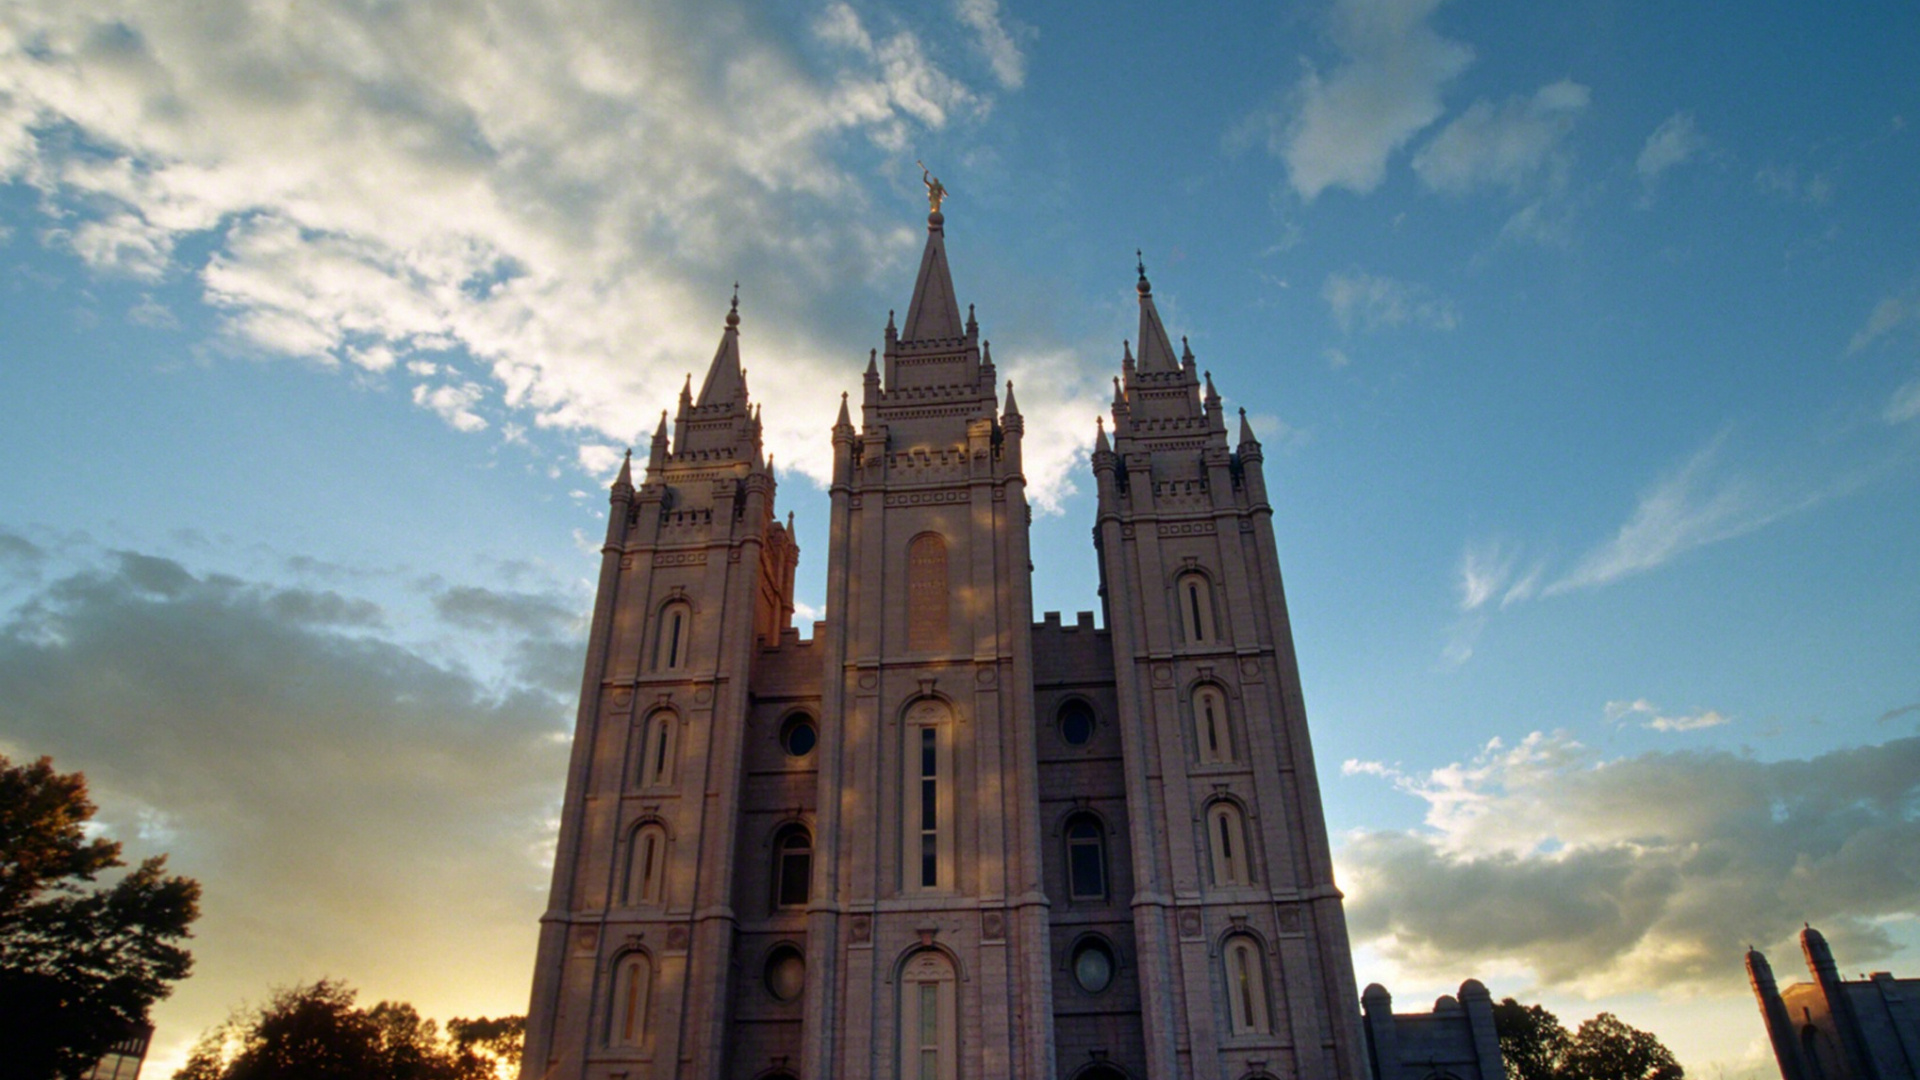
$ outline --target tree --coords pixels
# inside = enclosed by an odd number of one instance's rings
[[[144,1024],[148,1008],[191,970],[191,955],[179,943],[198,914],[199,885],[191,879],[166,873],[164,856],[147,859],[111,886],[91,885],[102,872],[122,867],[121,845],[103,837],[87,838],[87,825],[94,813],[83,775],[56,773],[48,757],[19,767],[0,754],[0,1045],[6,1048],[12,1076],[41,1080],[78,1076],[99,1060],[109,1046]]]
[[[1540,1005],[1523,1006],[1509,996],[1494,1007],[1495,1024],[1507,1080],[1558,1080],[1558,1070],[1571,1037],[1555,1016]]]
[[[1539,1005],[1525,1006],[1508,997],[1494,1007],[1494,1017],[1508,1080],[1683,1080],[1685,1072],[1669,1050],[1652,1033],[1633,1028],[1608,1012],[1582,1023],[1577,1032],[1569,1034],[1554,1015]]]
[[[228,1021],[206,1033],[174,1080],[497,1080],[504,1068],[517,1064],[522,1017],[451,1021],[444,1037],[434,1021],[423,1018],[411,1004],[383,1001],[366,1010],[355,1006],[356,993],[340,981],[326,980],[277,991],[264,1007],[236,1012]]]

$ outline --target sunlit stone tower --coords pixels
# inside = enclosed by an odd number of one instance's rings
[[[790,626],[797,548],[774,512],[775,487],[741,365],[737,303],[697,399],[684,390],[670,437],[664,413],[638,488],[625,467],[615,483],[548,913],[543,917],[523,1076],[594,1080],[908,1078],[1347,1080],[1364,1075],[1357,997],[1308,740],[1258,444],[1243,421],[1231,445],[1219,398],[1186,349],[1176,358],[1141,269],[1139,358],[1128,350],[1094,454],[1104,622],[1034,617],[1020,417],[1010,384],[1002,400],[989,347],[955,298],[938,190],[907,315],[869,358],[855,416],[847,401],[834,428],[826,615],[806,641]]]

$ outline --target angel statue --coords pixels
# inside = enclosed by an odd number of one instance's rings
[[[927,188],[930,210],[935,213],[940,212],[942,202],[947,195],[947,191],[939,179],[931,175],[924,162],[916,161],[917,164],[921,164],[923,171],[923,182]]]

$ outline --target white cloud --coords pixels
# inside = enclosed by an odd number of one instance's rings
[[[1798,167],[1790,165],[1766,165],[1756,172],[1754,182],[1763,192],[1780,198],[1816,204],[1824,204],[1832,197],[1834,183],[1827,174],[1815,173],[1803,178]]]
[[[956,11],[961,22],[973,29],[977,36],[977,46],[986,57],[1000,85],[1005,88],[1016,89],[1022,86],[1025,78],[1026,58],[1020,46],[1020,39],[1033,36],[1032,29],[1016,24],[1010,25],[1002,21],[999,0],[956,0]]]
[[[1693,548],[1742,535],[1818,501],[1819,495],[1790,498],[1767,490],[1753,480],[1721,469],[1718,461],[1727,436],[1724,431],[1642,495],[1632,515],[1612,539],[1587,552],[1568,573],[1543,590],[1548,595],[1581,588],[1596,587],[1630,575],[1650,570]]]
[[[1904,384],[1896,390],[1889,400],[1882,414],[1885,421],[1890,424],[1900,424],[1920,418],[1920,379],[1915,379]]]
[[[1468,45],[1442,36],[1429,22],[1442,0],[1337,0],[1331,15],[1330,34],[1343,59],[1328,75],[1309,68],[1296,88],[1297,108],[1289,117],[1276,114],[1254,118],[1268,128],[1268,148],[1286,162],[1292,188],[1304,199],[1312,200],[1329,187],[1344,187],[1359,193],[1370,192],[1382,182],[1389,157],[1442,115],[1441,91],[1471,64],[1475,55]]]
[[[43,235],[107,274],[195,277],[235,347],[381,374],[463,353],[474,362],[469,378],[524,429],[535,424],[592,442],[630,439],[713,352],[730,280],[743,277],[750,366],[755,342],[780,342],[779,361],[755,367],[755,390],[781,405],[766,412],[766,437],[780,460],[819,480],[828,473],[833,390],[858,381],[851,343],[817,321],[824,293],[842,300],[911,260],[918,237],[869,205],[864,154],[892,151],[913,136],[984,116],[992,96],[945,71],[914,28],[869,29],[845,3],[828,4],[805,41],[750,6],[723,12],[686,0],[639,6],[615,0],[459,1],[392,8],[329,0],[266,7],[241,0],[26,0],[8,7],[0,40],[0,181],[32,184],[53,216]],[[959,8],[1005,88],[1024,75],[1020,30],[981,0]],[[419,392],[418,403],[471,430],[482,426],[463,383]],[[1036,490],[1061,479],[1037,472]]]
[[[428,407],[456,429],[465,432],[473,432],[486,429],[488,422],[472,410],[484,395],[484,389],[477,384],[469,382],[456,385],[450,384],[431,389],[425,385],[416,385],[412,393],[413,403]]]
[[[624,447],[606,444],[582,444],[577,449],[577,464],[586,474],[611,483],[626,452]]]
[[[1604,708],[1608,722],[1618,724],[1632,721],[1647,729],[1663,732],[1680,732],[1697,730],[1724,725],[1731,722],[1730,718],[1712,709],[1674,716],[1664,715],[1659,708],[1643,698],[1630,701],[1609,701]]]
[[[1352,763],[1346,774],[1379,777],[1428,804],[1423,830],[1365,832],[1350,838],[1336,857],[1356,945],[1370,946],[1408,970],[1435,973],[1518,965],[1539,983],[1593,994],[1654,991],[1740,993],[1745,983],[1736,958],[1744,945],[1786,943],[1805,919],[1823,927],[1844,954],[1864,962],[1887,955],[1893,945],[1879,921],[1920,908],[1920,882],[1907,869],[1920,863],[1920,822],[1909,812],[1920,795],[1920,737],[1771,763],[1719,751],[1648,754],[1610,761],[1563,735],[1534,734],[1511,748],[1494,739],[1476,759],[1414,775],[1364,762]]]
[[[1364,272],[1348,274],[1333,272],[1328,277],[1320,293],[1344,333],[1351,333],[1356,327],[1367,332],[1410,325],[1439,330],[1452,330],[1457,326],[1458,318],[1452,303],[1422,286]]]
[[[1516,193],[1535,183],[1546,169],[1548,186],[1559,187],[1567,167],[1562,144],[1590,100],[1590,88],[1564,79],[1526,96],[1515,96],[1497,107],[1483,98],[1449,123],[1414,156],[1411,166],[1429,188],[1451,194],[1463,194],[1482,186],[1500,186]]]
[[[1662,122],[1648,138],[1636,160],[1636,170],[1643,181],[1650,183],[1666,171],[1689,160],[1706,146],[1706,140],[1697,133],[1691,113],[1682,111],[1675,113]]]

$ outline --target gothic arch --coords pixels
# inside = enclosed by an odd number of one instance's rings
[[[1103,1061],[1091,1061],[1081,1066],[1069,1075],[1069,1080],[1132,1080],[1132,1074],[1111,1062]]]
[[[650,672],[665,672],[685,670],[688,666],[697,610],[684,588],[677,587],[657,605],[649,622],[651,641],[648,647],[646,668]]]
[[[649,949],[637,944],[630,944],[615,952],[603,969],[600,983],[607,991],[602,1026],[602,1043],[608,1047],[644,1050],[651,1040],[652,1030],[651,1017],[657,980],[657,962]]]
[[[896,985],[908,965],[918,954],[931,951],[942,954],[953,967],[957,981],[964,983],[970,982],[971,978],[961,957],[953,948],[940,941],[915,943],[902,949],[889,969],[885,982]]]
[[[641,721],[640,759],[635,774],[638,787],[654,787],[671,784],[677,772],[681,750],[681,716],[671,705],[662,704],[651,709]]]

